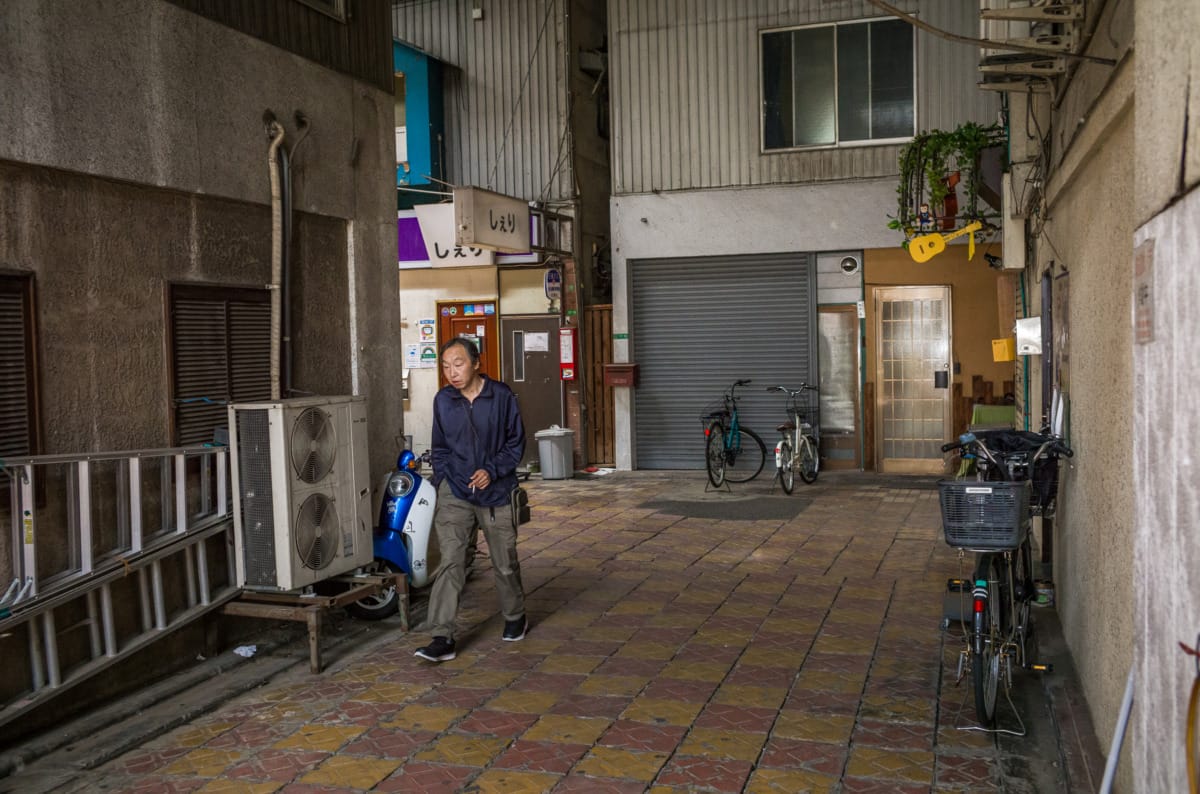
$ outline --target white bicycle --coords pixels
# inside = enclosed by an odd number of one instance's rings
[[[806,392],[817,392],[817,387],[802,383],[799,389],[792,389],[782,386],[767,387],[768,392],[782,392],[788,396],[787,409],[788,421],[778,426],[780,438],[775,447],[775,460],[778,478],[786,494],[792,494],[797,473],[806,484],[815,483],[819,472],[819,432],[816,420],[817,408],[800,399]]]

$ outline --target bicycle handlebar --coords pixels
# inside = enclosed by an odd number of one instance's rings
[[[805,383],[801,383],[800,388],[794,390],[780,385],[767,387],[765,391],[772,392],[782,392],[787,394],[792,397],[797,396],[805,391],[817,391],[817,387]]]

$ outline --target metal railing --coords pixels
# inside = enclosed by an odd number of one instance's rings
[[[0,574],[13,577],[0,599],[0,658],[5,659],[6,675],[0,679],[0,726],[7,723],[55,695],[236,596],[229,489],[228,448],[218,445],[92,454],[40,456],[4,461],[0,487],[8,477],[8,539],[1,538]]]

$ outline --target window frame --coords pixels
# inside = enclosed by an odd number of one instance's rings
[[[22,303],[24,331],[23,339],[26,387],[27,437],[27,457],[42,454],[43,448],[39,379],[40,370],[38,352],[39,348],[36,315],[36,281],[34,272],[0,269],[0,292],[18,295]]]
[[[839,82],[837,28],[843,26],[893,21],[895,17],[885,16],[874,16],[861,18],[759,29],[758,34],[758,55],[757,59],[759,139],[759,155],[782,154],[807,151],[894,145],[910,142],[919,128],[918,109],[918,55],[916,29],[909,25],[912,43],[913,133],[907,136],[879,139],[869,139],[842,141],[838,135],[838,114],[837,101]],[[766,127],[765,120],[764,49],[764,39],[765,35],[817,28],[833,28],[834,76],[834,86],[835,110],[834,115],[835,139],[833,143],[811,144],[767,149],[765,145]]]
[[[164,302],[165,318],[165,332],[164,336],[167,380],[167,407],[170,443],[176,446],[181,445],[178,415],[178,381],[177,340],[175,318],[176,301],[181,299],[194,301],[205,300],[228,303],[234,302],[263,304],[270,308],[270,289],[248,285],[238,285],[186,282],[167,282],[165,286],[166,298]],[[227,400],[232,400],[233,380],[233,361],[231,356],[232,340],[228,333],[228,315],[226,321],[226,337],[225,362],[228,394],[221,396]],[[270,400],[268,394],[262,401]]]

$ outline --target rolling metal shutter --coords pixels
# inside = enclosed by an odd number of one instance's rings
[[[173,285],[171,305],[172,324],[175,443],[183,445],[212,441],[214,429],[228,425],[226,403],[265,400],[270,398],[270,305],[267,291],[255,289],[228,289]]]
[[[32,389],[31,328],[28,288],[29,280],[25,277],[0,277],[0,459],[25,456],[34,453]]]
[[[634,391],[636,466],[645,469],[703,469],[703,435],[699,415],[705,406],[717,400],[734,380],[750,378],[754,383],[739,389],[741,423],[760,434],[770,453],[777,435],[774,428],[785,419],[783,395],[765,392],[767,386],[783,384],[795,388],[801,381],[818,384],[815,263],[811,256],[784,254],[630,261],[632,359],[640,364],[639,386]]]

